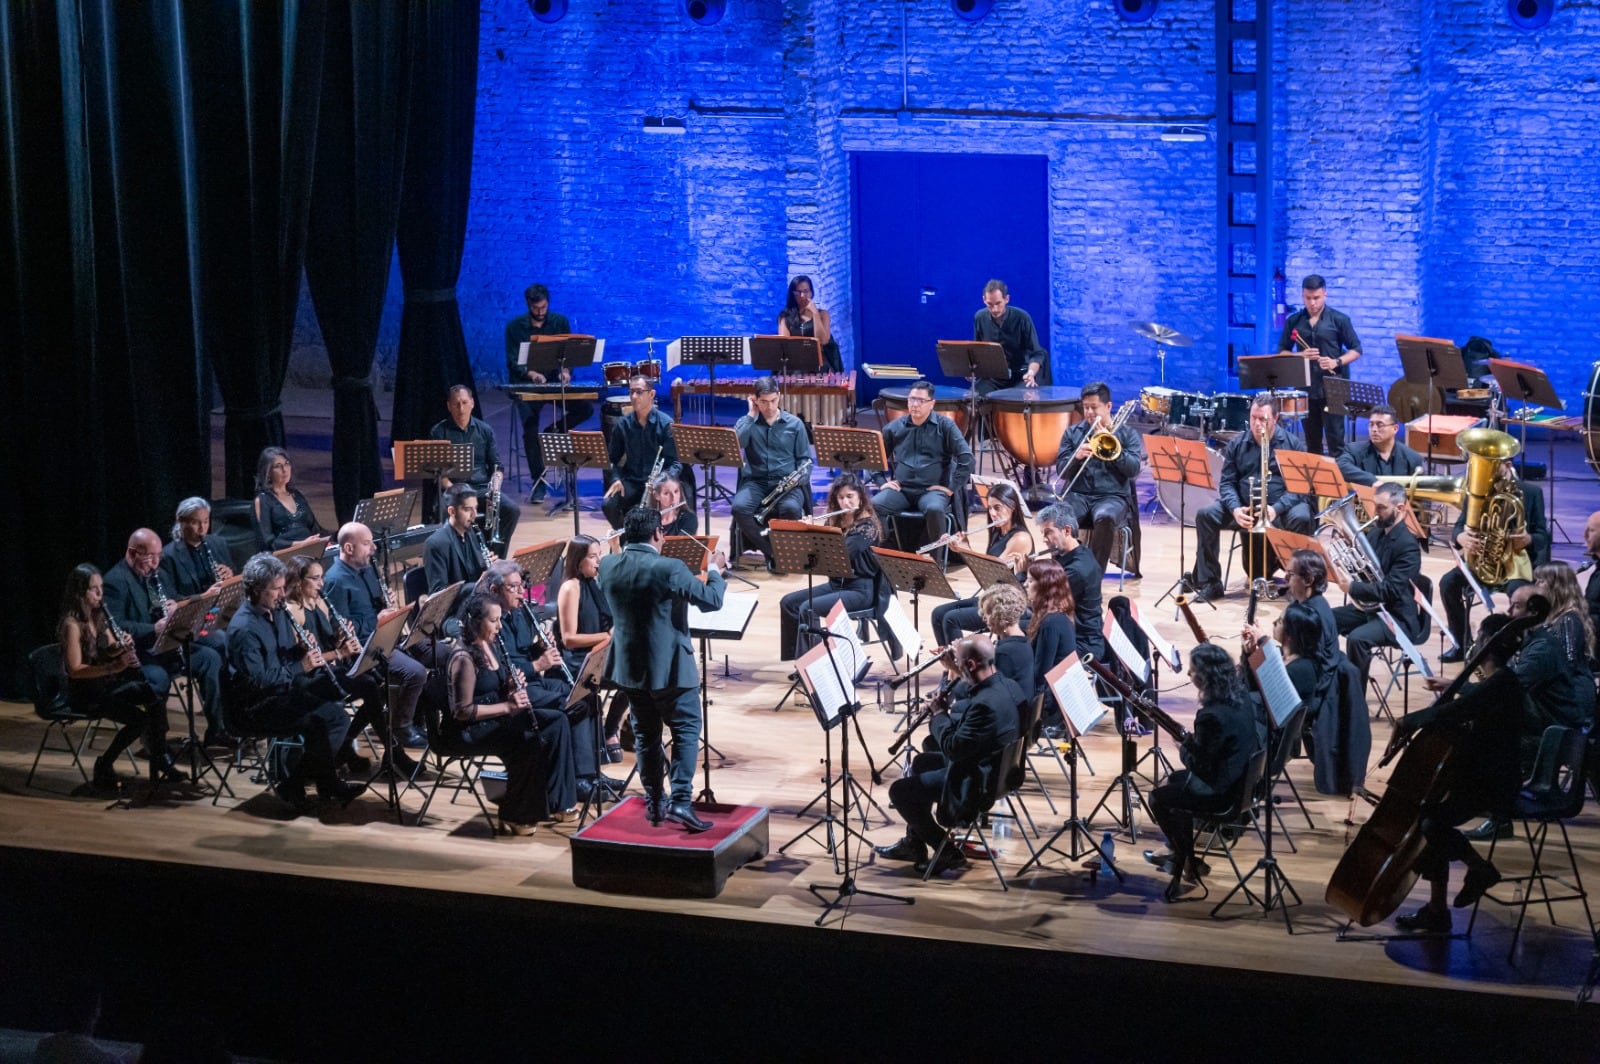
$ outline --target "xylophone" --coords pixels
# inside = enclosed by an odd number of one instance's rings
[[[855,425],[855,372],[836,373],[794,374],[777,378],[783,397],[783,407],[809,425]],[[682,421],[683,396],[707,396],[710,390],[709,379],[683,380],[673,381],[671,387],[674,420]],[[718,396],[750,397],[754,395],[756,378],[719,378],[715,381]]]

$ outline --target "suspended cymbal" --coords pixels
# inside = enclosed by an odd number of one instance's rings
[[[1130,326],[1136,334],[1166,346],[1183,347],[1192,346],[1192,338],[1172,328],[1154,322],[1131,322]]]
[[[667,342],[661,338],[647,337],[641,339],[608,341],[612,345],[641,345]]]
[[[1388,404],[1396,410],[1399,420],[1407,422],[1426,414],[1442,412],[1442,397],[1432,385],[1414,383],[1401,377],[1392,384],[1387,394]]]

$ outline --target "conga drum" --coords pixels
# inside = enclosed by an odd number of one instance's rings
[[[934,391],[934,410],[951,418],[961,430],[964,436],[970,437],[969,414],[972,408],[972,392],[967,389],[936,384]],[[880,390],[874,403],[883,425],[908,413],[907,399],[909,387],[893,387]],[[981,398],[977,401],[980,418],[987,408],[987,401]]]
[[[987,397],[990,404],[995,437],[1016,461],[1028,467],[1053,470],[1059,454],[1061,438],[1068,427],[1081,418],[1081,391],[1077,387],[1051,386],[1035,388],[1008,388],[991,392]]]

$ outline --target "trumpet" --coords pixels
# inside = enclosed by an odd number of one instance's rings
[[[807,523],[820,524],[832,518],[848,513],[855,513],[860,506],[849,506],[822,514],[803,518]],[[771,533],[769,528],[764,528],[760,531],[762,536],[767,536]]]
[[[770,518],[771,511],[783,497],[809,477],[812,466],[811,459],[805,459],[762,499],[754,518],[758,523],[765,524]]]
[[[915,553],[925,555],[945,546],[963,534],[968,536],[992,527],[1001,522],[991,521],[967,530],[965,533],[959,532],[947,533],[935,541],[917,549]]]
[[[1123,449],[1118,433],[1123,427],[1139,403],[1136,399],[1125,402],[1118,410],[1109,429],[1102,429],[1091,432],[1084,441],[1092,450],[1091,457],[1106,462],[1114,461],[1121,457]],[[1079,478],[1090,466],[1086,459],[1060,493],[1063,498],[1069,494]]]
[[[660,483],[663,478],[663,469],[664,463],[662,455],[662,447],[658,445],[658,450],[650,472],[645,480],[645,497],[649,497]]]

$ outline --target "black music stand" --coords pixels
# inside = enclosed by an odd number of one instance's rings
[[[924,592],[936,597],[954,600],[961,597],[953,589],[935,561],[929,556],[879,547],[872,547],[882,573],[896,592],[910,592],[912,599],[912,627],[920,630],[920,597]],[[910,721],[910,706],[921,702],[920,673],[913,672],[912,677],[913,688],[904,718],[898,727],[904,728]]]
[[[390,554],[392,537],[408,527],[421,493],[418,489],[397,488],[360,500],[352,517],[352,521],[366,525],[373,536],[377,545],[380,568],[386,583],[390,576]]]
[[[437,495],[438,519],[441,523],[446,519],[444,481],[450,474],[465,470],[470,471],[475,464],[474,446],[470,444],[456,444],[446,440],[420,439],[393,442],[395,476],[397,480],[433,480]]]
[[[709,644],[711,639],[742,640],[757,604],[756,596],[742,593],[737,595],[734,603],[730,604],[725,593],[723,607],[711,615],[691,608],[688,613],[689,634],[700,641],[700,693],[702,704],[701,732],[700,737],[704,786],[694,801],[714,804],[716,800],[711,788],[711,756],[714,752],[719,760],[726,761],[726,757],[711,744],[708,736],[710,699],[709,694]],[[703,619],[708,616],[719,617],[720,621],[714,625]],[[729,620],[738,622],[730,625]]]
[[[815,373],[820,371],[822,364],[821,347],[815,337],[803,336],[759,335],[750,338],[751,367],[775,373],[781,390],[786,377],[794,372]]]
[[[1163,435],[1142,434],[1142,438],[1154,480],[1178,483],[1180,494],[1180,560],[1187,556],[1185,543],[1186,517],[1186,489],[1191,484],[1202,490],[1218,490],[1212,474],[1207,449],[1202,441]],[[1192,596],[1197,589],[1191,585],[1192,570],[1182,570],[1178,579],[1156,601],[1157,606],[1175,593]],[[1206,601],[1215,610],[1216,604]]]
[[[671,432],[681,459],[687,457],[700,466],[702,474],[702,496],[705,530],[710,530],[712,498],[714,494],[731,504],[733,495],[717,481],[714,469],[719,466],[738,470],[742,465],[742,453],[737,434],[733,429],[713,426],[693,426],[675,422],[671,426]]]
[[[516,563],[524,575],[525,585],[530,591],[534,586],[544,585],[548,587],[567,545],[567,540],[549,540],[513,553],[510,560]]]
[[[578,820],[579,831],[586,824],[592,808],[597,816],[603,815],[604,806],[608,798],[615,805],[622,800],[620,793],[607,783],[602,771],[600,752],[603,741],[603,726],[600,717],[600,693],[609,656],[609,645],[588,652],[573,683],[563,711],[570,716],[574,708],[580,701],[592,697],[593,705],[589,712],[594,719],[597,740],[593,745],[593,772],[595,783],[584,800]],[[640,770],[637,759],[621,788],[624,792]]]
[[[384,664],[385,669],[379,689],[382,693],[381,718],[383,724],[386,755],[398,747],[389,707],[393,694],[391,689],[393,674],[387,665],[404,630],[408,611],[398,610],[387,620],[377,625],[369,637],[360,655],[348,672],[348,677],[354,679]],[[375,769],[367,783],[370,789],[380,773],[387,776],[387,800],[394,812],[397,824],[403,824],[403,813],[400,801],[400,786],[390,756],[386,757]],[[414,780],[407,778],[406,787],[410,786]]]
[[[717,548],[718,536],[671,535],[665,537],[660,553],[664,557],[674,558],[683,562],[693,574],[697,575],[706,571],[709,555]]]
[[[965,547],[953,546],[952,550],[964,559],[971,573],[977,580],[980,590],[999,584],[1019,585],[1019,581],[1009,565],[987,554]]]
[[[1254,356],[1241,356],[1236,359],[1241,390],[1268,390],[1275,396],[1280,389],[1308,389],[1310,378],[1310,360],[1299,354],[1286,355],[1274,354]]]
[[[236,607],[242,592],[242,578],[236,575],[223,583],[217,591],[205,592],[179,602],[167,616],[165,629],[149,650],[152,656],[162,656],[175,650],[179,653],[185,681],[185,694],[181,702],[185,714],[187,730],[176,759],[187,759],[192,785],[199,787],[206,774],[216,774],[219,785],[213,789],[214,805],[225,790],[231,799],[234,795],[225,778],[205,748],[198,734],[195,701],[197,696],[192,664],[192,649],[198,630],[204,626],[207,617],[221,611],[225,593]],[[156,772],[152,766],[150,776],[152,784],[150,796],[154,795]]]
[[[978,417],[978,403],[977,380],[991,379],[1009,382],[1011,371],[1002,346],[997,343],[981,341],[953,341],[941,340],[936,343],[937,358],[943,373],[947,376],[967,379],[968,384],[969,424],[973,429],[974,472],[982,472],[981,464],[986,438],[985,427]]]
[[[820,464],[852,473],[866,473],[887,471],[888,465],[881,432],[871,429],[817,425],[812,427],[813,444]]]
[[[682,336],[679,341],[679,365],[705,365],[708,371],[708,420],[710,425],[716,425],[715,401],[717,397],[715,387],[716,369],[717,365],[742,365],[744,361],[745,342],[743,337],[711,336]]]
[[[1525,479],[1524,473],[1527,456],[1527,433],[1529,418],[1543,408],[1565,409],[1565,405],[1545,373],[1532,365],[1492,357],[1489,361],[1490,371],[1507,400],[1517,399],[1522,405],[1517,418],[1521,424],[1521,447],[1518,469],[1519,477]],[[1555,429],[1546,428],[1549,443],[1546,480],[1548,496],[1546,510],[1552,533],[1559,527],[1554,501],[1555,475],[1553,461]],[[1563,542],[1573,542],[1562,527]]]
[[[557,394],[565,415],[568,383],[563,377],[570,376],[571,370],[594,364],[598,341],[594,336],[583,334],[534,335],[523,349],[519,349],[519,357],[525,354],[524,368],[537,372],[561,385]]]
[[[1461,352],[1451,341],[1420,337],[1396,336],[1396,343],[1402,365],[1404,379],[1415,386],[1431,389],[1428,410],[1435,411],[1435,395],[1442,401],[1443,390],[1456,390],[1468,387],[1469,382]],[[1428,470],[1433,468],[1433,437],[1430,432],[1426,457]]]
[[[1348,379],[1333,374],[1323,377],[1323,387],[1327,414],[1344,418],[1347,424],[1346,439],[1354,439],[1356,424],[1360,418],[1369,417],[1375,406],[1386,404],[1386,397],[1382,388],[1375,383]]]
[[[573,536],[579,535],[579,518],[582,511],[596,509],[594,504],[581,502],[578,497],[577,484],[577,472],[579,468],[607,469],[611,466],[604,433],[597,431],[572,431],[564,433],[543,433],[540,437],[547,463],[553,461],[562,465],[566,499],[550,510],[551,514],[562,508],[570,509],[573,520]]]

